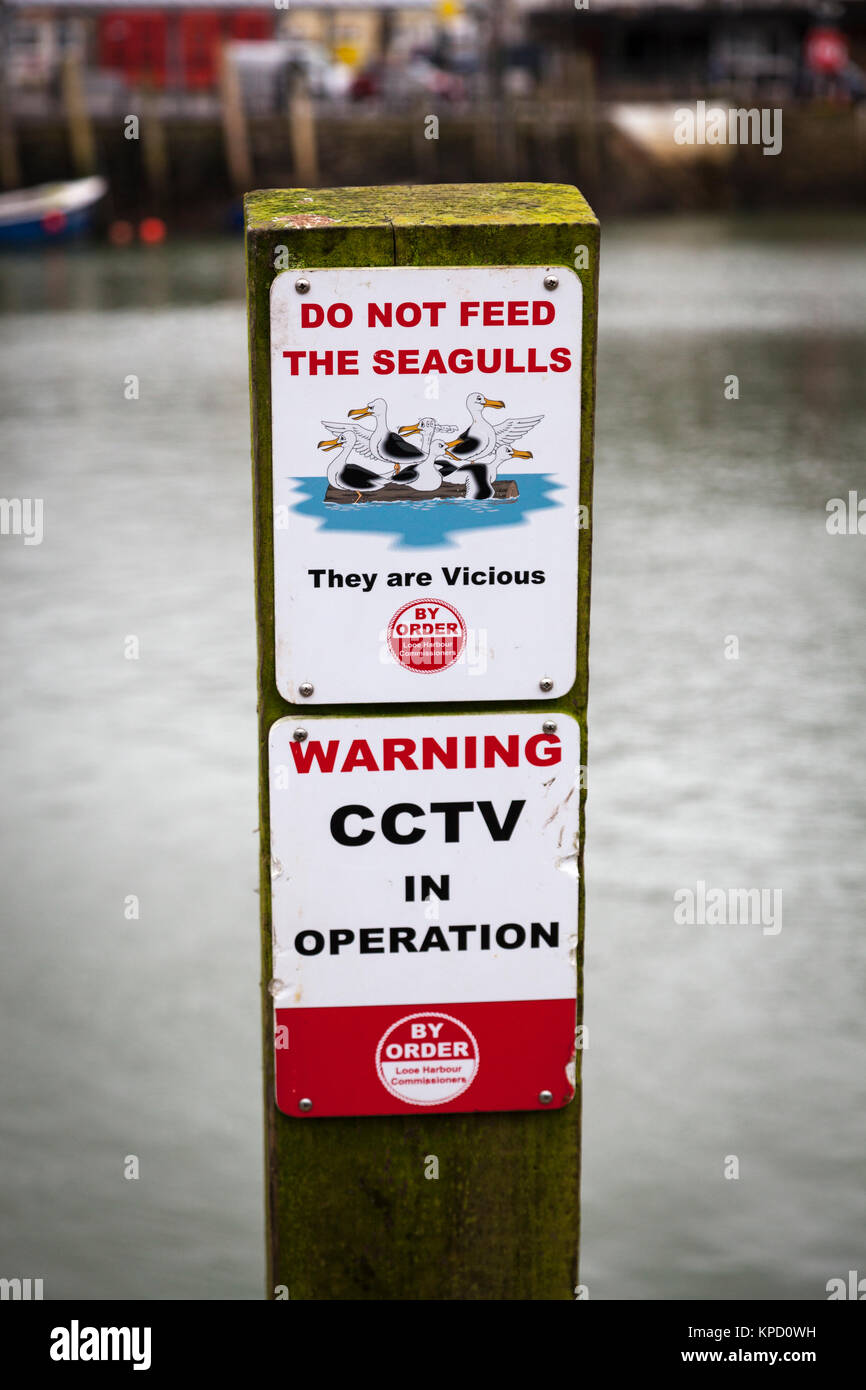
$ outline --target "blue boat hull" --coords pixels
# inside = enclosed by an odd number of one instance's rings
[[[68,241],[86,232],[91,227],[93,210],[89,208],[82,208],[68,213],[12,223],[0,224],[0,246],[7,245],[19,246],[29,244],[39,244]]]

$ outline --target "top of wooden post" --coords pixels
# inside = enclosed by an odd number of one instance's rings
[[[273,190],[255,190],[245,196],[247,230],[297,228],[330,224],[379,225],[386,222],[407,225],[422,221],[432,223],[476,223],[490,221],[501,224],[530,225],[563,221],[597,224],[597,219],[579,190],[572,185],[535,183],[405,185]]]
[[[349,264],[446,264],[456,256],[464,264],[551,263],[552,241],[563,231],[561,263],[572,264],[568,238],[578,228],[587,243],[596,244],[598,220],[579,190],[571,185],[534,183],[495,183],[380,186],[315,189],[260,190],[245,195],[246,230],[249,240],[273,239],[275,234],[290,237],[296,254],[299,243],[310,250],[310,265],[325,254]],[[345,255],[336,256],[338,245]]]

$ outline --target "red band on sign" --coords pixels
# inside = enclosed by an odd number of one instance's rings
[[[354,1115],[557,1109],[573,1098],[576,1002],[574,998],[453,1004],[276,1008],[275,1013],[276,1100],[279,1110],[297,1118]]]
[[[443,600],[431,599],[426,597],[403,605],[394,615],[389,625],[387,636],[389,650],[397,662],[405,668],[425,675],[448,668],[458,660],[465,646],[467,631],[462,615],[450,604]]]

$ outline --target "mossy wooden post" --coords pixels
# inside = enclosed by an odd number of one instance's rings
[[[301,713],[279,696],[275,683],[274,593],[269,296],[272,282],[281,269],[413,266],[559,266],[577,270],[583,285],[580,518],[575,520],[579,581],[576,681],[570,691],[552,700],[496,705],[501,710],[571,714],[580,724],[581,766],[586,766],[593,427],[599,231],[595,216],[576,189],[561,185],[513,184],[261,191],[246,197],[259,701],[264,1092],[269,1299],[573,1300],[578,1276],[581,1051],[577,1052],[575,1100],[554,1113],[413,1114],[304,1121],[283,1114],[275,1107],[273,1013],[267,984],[271,978],[271,877],[267,734],[276,720]],[[577,1024],[582,1020],[584,785],[580,787]],[[383,715],[385,709],[318,706],[317,716]],[[473,706],[412,706],[412,714],[468,712]],[[424,1181],[424,1159],[429,1153],[439,1156],[439,1181]]]

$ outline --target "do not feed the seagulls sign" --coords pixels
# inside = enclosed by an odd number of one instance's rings
[[[314,704],[516,700],[558,697],[574,684],[578,571],[582,285],[575,271],[563,266],[419,267],[286,270],[272,281],[270,309],[276,683],[284,699]]]

